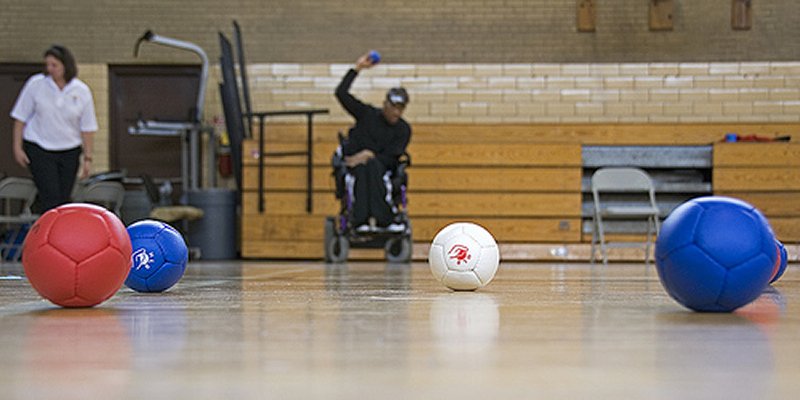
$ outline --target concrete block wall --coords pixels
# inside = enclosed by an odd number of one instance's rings
[[[93,165],[94,171],[104,171],[109,170],[109,110],[108,67],[104,64],[78,64],[79,78],[82,80],[90,87],[94,101],[96,114],[98,125],[98,131],[95,135],[93,146]]]
[[[348,62],[366,49],[377,48],[393,63],[495,63],[530,62],[562,63],[609,62],[757,61],[796,60],[800,50],[800,2],[793,0],[759,0],[752,2],[752,29],[745,31],[731,29],[731,0],[675,0],[672,14],[674,26],[672,31],[651,31],[648,25],[650,0],[604,0],[595,2],[596,29],[593,33],[578,32],[576,22],[577,0],[376,0],[368,1],[316,0],[169,0],[107,1],[85,0],[0,0],[0,62],[38,61],[42,51],[51,43],[61,43],[72,49],[79,61],[88,63],[173,62],[196,62],[196,57],[186,52],[152,46],[143,49],[138,59],[133,57],[133,44],[148,28],[159,34],[196,43],[215,59],[219,49],[217,31],[230,36],[234,19],[241,23],[249,62],[331,63]]]
[[[800,62],[730,62],[722,63],[497,64],[384,64],[361,72],[351,91],[365,101],[379,106],[387,89],[394,86],[404,86],[409,90],[412,100],[406,114],[409,120],[419,123],[527,124],[532,123],[783,123],[800,121]],[[319,121],[346,122],[350,120],[335,100],[332,92],[351,64],[276,64],[252,64],[248,69],[253,105],[257,110],[278,110],[304,108],[330,108],[331,115],[320,117]],[[209,93],[208,113],[220,109],[217,95]]]
[[[800,111],[797,64],[800,2],[789,0],[758,1],[753,3],[753,28],[742,32],[730,27],[731,1],[675,1],[673,31],[652,31],[647,27],[649,2],[640,0],[607,0],[597,3],[597,30],[592,33],[577,32],[575,0],[424,0],[358,2],[322,0],[241,0],[234,2],[199,0],[116,2],[104,1],[0,0],[0,62],[41,62],[42,51],[54,42],[70,47],[81,64],[81,76],[94,90],[101,127],[97,137],[95,169],[107,168],[108,134],[107,64],[144,64],[197,63],[196,55],[159,46],[145,46],[136,59],[132,47],[145,30],[198,44],[215,61],[219,53],[218,32],[231,36],[233,19],[242,24],[256,109],[330,107],[332,114],[320,120],[350,122],[333,99],[332,91],[350,61],[367,49],[376,48],[382,52],[387,63],[367,72],[356,82],[355,92],[367,101],[379,103],[387,87],[401,83],[410,89],[414,100],[406,115],[417,123],[674,123],[731,122],[797,122]],[[219,73],[216,68],[209,83],[207,119],[222,114],[216,87]]]

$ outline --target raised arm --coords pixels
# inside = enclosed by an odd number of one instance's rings
[[[337,87],[335,93],[338,100],[345,110],[357,119],[366,111],[370,108],[365,104],[355,97],[349,92],[351,86],[356,77],[361,70],[367,68],[371,68],[374,64],[366,53],[358,59],[354,67],[349,70]]]

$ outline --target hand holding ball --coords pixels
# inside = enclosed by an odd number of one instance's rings
[[[377,64],[381,61],[381,57],[379,53],[375,50],[371,50],[368,54],[368,58],[373,65]]]

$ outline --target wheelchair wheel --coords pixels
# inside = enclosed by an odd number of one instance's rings
[[[408,236],[404,236],[400,237],[394,237],[387,240],[384,247],[386,260],[390,262],[395,263],[406,263],[411,261],[412,245],[411,238]]]
[[[340,235],[336,232],[335,223],[335,218],[331,217],[327,217],[325,223],[324,236],[325,244],[325,261],[331,263],[340,263],[346,261],[349,253],[349,242],[345,235]]]
[[[336,235],[327,243],[326,252],[326,261],[333,263],[339,263],[346,262],[348,257],[349,249],[349,242],[345,236]]]

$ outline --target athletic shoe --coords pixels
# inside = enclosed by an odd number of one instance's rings
[[[371,229],[370,225],[366,224],[362,224],[355,228],[355,231],[359,233],[366,233],[371,231]]]
[[[404,224],[396,223],[392,223],[390,224],[384,228],[387,232],[398,233],[403,232],[406,228]]]

